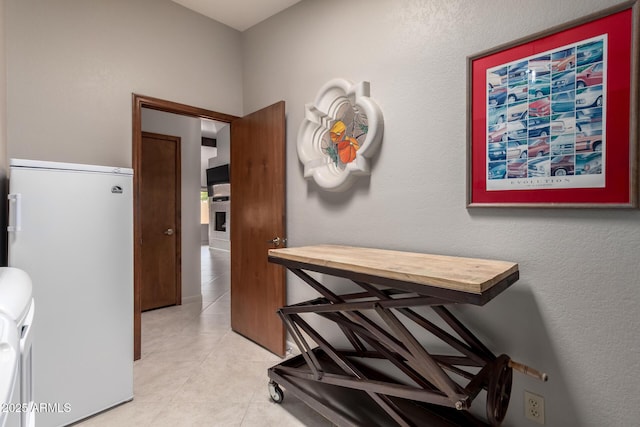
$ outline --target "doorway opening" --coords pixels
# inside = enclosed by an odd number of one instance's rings
[[[133,114],[132,121],[132,164],[134,171],[134,177],[133,181],[134,187],[134,361],[141,358],[141,318],[142,306],[141,302],[142,256],[142,219],[140,209],[140,195],[142,182],[138,173],[141,169],[142,155],[142,116],[143,108],[192,117],[217,121],[225,123],[230,123],[239,117],[199,108],[151,97],[136,94],[132,94],[132,110]]]
[[[175,114],[230,123],[230,133],[233,137],[230,156],[235,166],[228,169],[229,182],[235,182],[234,196],[230,200],[232,207],[231,216],[227,215],[226,229],[234,243],[230,248],[230,272],[231,330],[282,357],[285,352],[285,328],[276,311],[286,304],[286,273],[281,267],[268,261],[268,250],[285,235],[286,215],[285,207],[286,155],[285,119],[285,101],[280,101],[249,114],[241,118],[159,99],[133,94],[133,120],[134,218],[134,359],[141,358],[141,312],[140,308],[142,236],[141,232],[140,195],[141,183],[139,173],[141,161],[142,113],[153,110],[168,113],[167,121]],[[184,275],[191,269],[184,262],[198,262],[198,257],[185,253],[192,244],[186,244],[182,254],[183,282],[189,284]],[[194,191],[194,200],[199,198],[197,186],[198,177],[197,168],[192,169],[197,173],[188,175],[195,183],[193,187],[183,178],[183,190]],[[195,232],[189,242],[198,242]],[[197,156],[188,164],[192,165],[198,163]]]

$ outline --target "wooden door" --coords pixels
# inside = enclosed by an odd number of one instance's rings
[[[173,305],[181,304],[180,237],[180,138],[176,137],[142,132],[142,139],[140,208],[141,212],[141,307],[142,311]]]
[[[285,103],[282,101],[231,123],[231,212],[230,231],[231,247],[231,326],[233,330],[280,356],[285,354],[285,329],[276,311],[286,303],[285,270],[280,266],[268,263],[267,250],[275,246],[267,242],[277,237],[285,238]]]

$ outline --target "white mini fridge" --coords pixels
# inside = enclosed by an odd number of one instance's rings
[[[37,411],[35,418],[37,427],[61,426],[70,424],[133,398],[133,226],[132,169],[12,159],[10,163],[9,188],[9,266],[25,270],[32,279],[34,300],[37,307],[33,323],[35,330],[32,347],[33,396]]]

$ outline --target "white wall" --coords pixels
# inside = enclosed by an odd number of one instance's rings
[[[441,0],[332,0],[316,1],[306,0],[243,33],[245,114],[284,98],[287,106],[287,227],[290,246],[323,243],[338,243],[441,254],[511,260],[520,263],[521,280],[485,307],[458,307],[454,309],[496,353],[505,353],[551,375],[547,384],[515,374],[513,395],[506,426],[533,426],[523,416],[523,388],[541,394],[546,398],[547,426],[637,426],[640,413],[637,374],[640,370],[640,300],[639,281],[640,211],[612,210],[544,209],[465,209],[466,57],[618,3],[612,0],[541,0],[537,2]],[[384,111],[385,137],[369,178],[361,179],[350,191],[338,194],[326,193],[304,180],[296,152],[296,135],[304,113],[304,104],[313,101],[320,86],[334,77],[371,81],[371,95]],[[288,301],[297,302],[315,295],[298,279],[289,274]]]
[[[201,241],[200,208],[200,172],[199,168],[200,160],[201,132],[199,119],[143,108],[142,113],[142,131],[181,137],[181,229],[182,237],[181,246],[182,268],[182,302],[186,303],[201,300],[201,283],[200,248]]]
[[[131,92],[160,98],[234,115],[242,115],[240,37],[238,32],[167,0],[112,0],[90,1],[64,0],[45,1],[29,0],[6,0],[8,83],[8,156],[58,161],[100,164],[131,167]]]
[[[227,124],[219,129],[216,138],[217,153],[215,157],[210,159],[208,166],[209,168],[226,164],[230,163],[230,130],[231,126]]]

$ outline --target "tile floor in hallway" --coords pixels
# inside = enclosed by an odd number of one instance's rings
[[[145,426],[245,426],[332,426],[329,422],[285,390],[285,398],[282,404],[274,403],[269,399],[267,369],[282,360],[230,330],[230,269],[228,252],[208,249],[205,245],[202,249],[202,303],[193,303],[146,312],[142,315],[142,358],[134,363],[134,400],[91,418],[77,425],[82,427]]]

